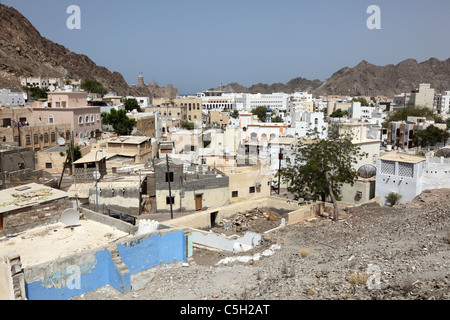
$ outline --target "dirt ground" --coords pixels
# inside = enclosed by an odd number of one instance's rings
[[[409,204],[392,207],[384,207],[372,204],[345,210],[346,218],[338,222],[323,218],[279,228],[263,237],[262,244],[251,251],[238,254],[194,248],[194,254],[189,264],[181,263],[156,267],[132,281],[133,290],[123,295],[107,286],[82,296],[76,300],[262,300],[437,300],[450,300],[450,189],[425,192]],[[219,263],[222,259],[239,256],[252,256],[245,262]],[[275,245],[278,249],[271,255],[255,258],[257,254],[268,250]]]

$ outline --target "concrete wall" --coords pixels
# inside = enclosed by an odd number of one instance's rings
[[[211,214],[217,213],[215,221],[217,223],[224,219],[232,217],[239,212],[254,208],[272,208],[276,210],[283,210],[294,211],[299,209],[302,207],[295,201],[274,197],[268,197],[264,198],[239,202],[218,208],[214,208],[193,214],[187,216],[165,221],[164,224],[175,226],[181,226],[205,230],[211,228]],[[310,208],[310,205],[305,205],[304,208]]]
[[[0,300],[11,300],[13,297],[13,290],[11,280],[11,274],[9,268],[8,262],[6,257],[0,257]]]
[[[2,214],[3,218],[3,229],[9,233],[16,233],[47,223],[51,223],[59,221],[62,212],[66,209],[71,208],[71,205],[67,198],[62,198],[64,199],[55,200],[48,203],[43,203],[30,207],[28,207],[12,211]]]
[[[131,290],[131,276],[137,273],[158,265],[186,261],[188,249],[186,235],[182,229],[171,229],[134,237],[125,241],[119,241],[106,248],[100,248],[95,251],[81,253],[61,260],[54,261],[30,268],[25,270],[26,293],[29,300],[66,300],[108,285],[120,292],[127,292]]]

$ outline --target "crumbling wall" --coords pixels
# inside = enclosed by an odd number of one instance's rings
[[[47,223],[51,223],[59,221],[62,212],[66,209],[71,207],[70,201],[66,198],[62,199],[54,200],[48,203],[35,204],[35,206],[23,208],[8,212],[3,214],[3,229],[9,233],[15,233]]]
[[[100,248],[95,251],[89,251],[58,260],[25,269],[25,279],[26,295],[29,300],[66,300],[97,289],[108,284],[120,292],[127,292],[131,290],[131,275],[148,269],[161,264],[168,264],[187,260],[187,236],[186,230],[178,229],[168,229],[147,234],[116,242],[105,248]]]

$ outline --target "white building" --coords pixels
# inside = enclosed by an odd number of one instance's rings
[[[439,114],[450,114],[450,91],[446,91],[444,94],[440,94],[436,96],[436,108]]]
[[[21,77],[20,79],[21,85],[25,87],[29,86],[31,87],[36,86],[40,88],[49,88],[51,92],[52,91],[53,91],[64,86],[64,82],[62,78],[57,78],[35,77]]]
[[[296,107],[293,111],[286,119],[290,126],[287,130],[287,135],[293,137],[302,138],[306,137],[308,132],[315,129],[319,132],[319,138],[324,139],[328,136],[328,124],[325,120],[324,113],[320,112],[307,112],[299,107]]]
[[[381,204],[386,204],[386,198],[391,192],[401,195],[400,204],[407,203],[426,190],[446,188],[450,188],[450,159],[442,157],[426,157],[426,158],[409,155],[402,153],[390,153],[379,158],[377,163],[376,186],[376,196],[381,196]]]
[[[11,92],[11,90],[7,89],[1,89],[0,92],[0,105],[11,106],[20,106],[25,104],[25,100],[27,99],[27,95],[26,93],[18,92]]]

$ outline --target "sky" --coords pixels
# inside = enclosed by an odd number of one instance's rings
[[[397,64],[403,60],[411,58],[421,62],[433,57],[442,60],[450,59],[450,39],[448,35],[450,28],[450,1],[446,0],[276,0],[221,0],[31,0],[0,0],[2,4],[14,7],[25,16],[44,37],[64,46],[73,52],[86,55],[98,65],[121,73],[129,84],[136,84],[138,75],[142,71],[146,84],[155,81],[162,87],[172,83],[180,94],[193,94],[218,86],[236,82],[247,87],[259,83],[285,83],[296,77],[325,80],[342,68],[355,66],[364,60],[376,65]],[[73,18],[73,11],[67,12],[69,5],[77,5],[80,9],[80,29],[68,29],[67,22]],[[375,16],[373,11],[367,12],[370,5],[376,5],[380,10],[379,16]],[[368,29],[367,21],[379,23],[381,29]]]

